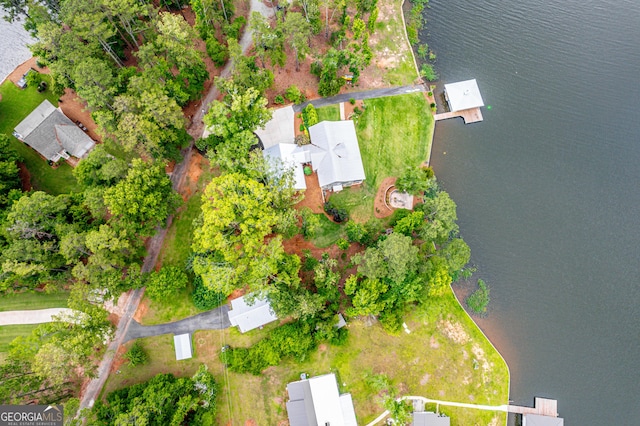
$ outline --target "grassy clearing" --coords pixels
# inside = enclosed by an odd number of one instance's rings
[[[352,187],[337,193],[331,194],[330,199],[331,203],[337,207],[346,209],[349,213],[349,218],[359,223],[366,222],[373,217],[375,196],[376,190],[365,181],[363,185]]]
[[[69,295],[67,292],[51,293],[32,292],[34,293],[20,293],[3,295],[0,299],[0,312],[18,310],[32,310],[52,308],[60,308],[67,307],[67,302]]]
[[[51,168],[35,151],[12,136],[13,129],[21,121],[44,100],[48,99],[53,105],[58,106],[57,97],[48,89],[42,93],[38,93],[36,88],[30,87],[20,89],[7,79],[0,87],[0,92],[2,96],[2,102],[0,102],[0,132],[10,136],[11,145],[22,157],[25,164],[31,175],[31,182],[35,190],[41,190],[54,195],[71,192],[79,189],[78,184],[72,174],[72,169],[67,163],[63,163],[55,169]],[[45,81],[50,77],[44,75]]]
[[[315,237],[310,240],[317,248],[325,248],[334,244],[340,238],[344,237],[345,233],[344,226],[336,223],[332,221],[323,214],[317,214],[320,221],[320,225],[316,233]]]
[[[340,121],[340,110],[339,105],[335,104],[337,105],[332,105],[318,108],[316,109],[318,116],[318,122],[327,121]]]
[[[0,353],[4,353],[8,352],[10,343],[18,336],[26,336],[30,334],[39,324],[26,324],[24,325],[10,325],[0,326]]]
[[[204,311],[195,307],[192,300],[193,287],[190,283],[186,288],[175,294],[170,298],[161,302],[156,302],[152,301],[145,295],[142,301],[142,305],[148,306],[148,310],[143,317],[141,323],[144,325],[152,325],[172,322],[195,315]]]
[[[508,399],[508,371],[505,363],[450,293],[429,306],[417,308],[405,318],[411,334],[388,335],[379,325],[356,320],[349,322],[349,339],[345,346],[323,345],[302,364],[290,360],[264,371],[262,376],[225,372],[218,358],[220,348],[226,344],[246,347],[268,334],[272,326],[243,335],[234,329],[219,331],[200,331],[194,334],[193,343],[196,356],[191,360],[175,361],[171,334],[140,340],[150,356],[149,364],[133,368],[125,364],[120,368],[121,373],[110,377],[105,388],[106,392],[146,380],[160,372],[171,372],[177,375],[192,375],[200,363],[206,363],[220,384],[220,395],[218,399],[218,424],[244,424],[250,420],[260,425],[275,424],[286,420],[286,383],[299,379],[299,374],[303,372],[313,375],[336,372],[343,392],[351,392],[359,424],[365,424],[384,411],[379,396],[368,384],[366,378],[368,374],[386,374],[403,395],[415,395],[462,402],[492,405],[506,404]],[[450,416],[452,425],[472,425],[503,424],[506,420],[503,413],[498,413],[450,407],[440,407],[441,411]]]

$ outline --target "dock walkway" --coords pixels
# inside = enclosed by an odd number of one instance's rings
[[[481,111],[479,107],[474,108],[458,111],[441,113],[439,114],[435,114],[434,117],[435,121],[445,120],[447,119],[459,117],[463,118],[465,124],[469,124],[483,121],[483,117]]]

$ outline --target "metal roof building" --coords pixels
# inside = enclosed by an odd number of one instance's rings
[[[445,96],[449,104],[451,111],[460,111],[484,106],[484,103],[475,79],[463,81],[444,85]]]
[[[266,149],[278,144],[293,144],[295,139],[294,118],[295,114],[291,105],[283,108],[273,110],[272,119],[266,123],[264,127],[255,130],[255,133],[259,138],[263,145],[263,148]]]
[[[250,305],[246,298],[252,295],[246,295],[231,301],[231,310],[228,311],[228,316],[232,326],[238,326],[242,333],[255,329],[278,319],[266,298],[255,298]]]
[[[62,158],[68,159],[70,155],[80,159],[95,146],[95,142],[57,108],[52,105],[48,100],[44,100],[41,104],[16,126],[13,133],[15,137],[30,146],[46,159],[54,162]]]
[[[450,426],[450,418],[446,416],[437,414],[432,412],[414,412],[412,415],[412,426]]]
[[[264,157],[269,161],[271,167],[277,172],[284,171],[283,169],[289,168],[293,169],[294,184],[293,187],[298,190],[306,189],[306,184],[303,167],[303,162],[305,164],[307,155],[303,148],[291,143],[281,143],[265,149],[263,152]]]
[[[332,373],[290,383],[287,386],[289,400],[286,405],[290,426],[357,426],[353,402],[350,394],[339,394],[336,376]]]
[[[192,347],[190,333],[186,333],[188,334],[174,335],[174,344],[175,348],[176,360],[180,360],[189,359],[193,357],[192,351]]]
[[[317,172],[320,188],[338,190],[342,187],[360,183],[365,180],[365,174],[357,138],[353,121],[347,120],[345,121],[324,121],[310,127],[309,132],[311,144],[304,147],[308,149],[313,167]]]
[[[564,418],[546,416],[534,414],[522,414],[522,426],[564,426]]]

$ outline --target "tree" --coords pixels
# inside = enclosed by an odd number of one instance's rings
[[[125,176],[129,166],[125,161],[109,154],[104,144],[98,145],[83,159],[79,163],[72,171],[79,184],[86,188],[91,187],[108,187],[113,185]]]
[[[10,201],[10,197],[9,193],[13,190],[18,190],[21,188],[21,184],[17,162],[20,158],[16,151],[10,147],[9,139],[5,134],[0,134],[0,212]]]
[[[425,168],[407,167],[402,174],[396,181],[395,186],[401,191],[414,195],[419,195],[437,188],[436,180],[431,169],[429,168]]]
[[[449,272],[449,266],[447,262],[443,257],[437,256],[433,256],[427,260],[425,268],[425,273],[427,280],[427,295],[430,297],[438,297],[444,294],[451,284],[452,278]]]
[[[164,169],[164,165],[160,163],[146,163],[139,159],[133,159],[131,167],[126,177],[114,186],[107,189],[104,194],[105,203],[112,215],[125,227],[142,236],[147,236],[152,234],[154,228],[164,223],[168,216],[173,213],[181,201],[179,196],[172,188],[172,184]]]
[[[258,91],[258,93],[262,94],[273,85],[274,79],[273,73],[268,69],[258,67],[255,62],[255,57],[245,56],[240,45],[238,44],[237,40],[232,37],[227,40],[229,56],[233,65],[231,78],[237,86],[245,90],[252,88]]]
[[[413,245],[411,238],[401,234],[392,233],[385,239],[378,243],[377,247],[368,248],[362,257],[362,262],[358,268],[358,272],[367,277],[374,279],[386,279],[393,283],[402,283],[410,276],[416,273],[418,265],[418,248]]]
[[[284,26],[284,34],[287,41],[294,51],[296,60],[296,71],[299,71],[299,62],[303,60],[310,53],[309,39],[312,33],[312,28],[310,23],[299,12],[291,12],[286,15]]]
[[[254,43],[254,47],[258,56],[261,60],[263,67],[266,65],[267,59],[270,61],[272,66],[278,66],[282,67],[286,61],[286,56],[284,52],[284,36],[279,28],[272,29],[269,23],[263,15],[259,12],[253,11],[250,17],[249,25]]]
[[[442,244],[458,232],[456,206],[455,202],[451,199],[447,193],[443,191],[437,191],[433,198],[426,197],[424,204],[420,207],[424,212],[427,220],[420,231],[421,238],[426,241],[432,241],[437,244]]]
[[[364,316],[371,315],[378,316],[386,307],[385,294],[389,289],[388,285],[377,279],[366,278],[356,285],[355,276],[352,276],[350,284],[349,294],[353,294],[352,303],[353,306],[346,311],[347,315],[352,316]]]
[[[148,295],[151,300],[156,301],[166,300],[187,286],[189,282],[187,274],[180,268],[173,266],[164,266],[157,272],[153,272],[147,280],[145,293]]]
[[[115,82],[112,66],[107,62],[101,59],[90,57],[75,66],[71,73],[76,91],[80,97],[86,101],[91,110],[107,108],[113,109],[114,97],[117,88]]]

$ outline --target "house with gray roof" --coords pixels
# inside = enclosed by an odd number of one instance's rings
[[[15,127],[13,134],[16,138],[35,149],[41,156],[50,161],[55,162],[62,158],[67,159],[71,156],[78,158],[82,158],[95,146],[95,142],[57,108],[52,105],[48,100],[44,100],[40,105]]]
[[[286,387],[290,399],[286,404],[290,426],[357,426],[356,418],[352,399],[349,393],[339,394],[338,386],[335,374],[332,373],[290,383]]]
[[[365,178],[364,168],[353,121],[347,120],[345,121],[324,121],[310,127],[309,132],[311,144],[303,146],[308,150],[313,169],[317,172],[320,188],[336,191],[351,185],[362,183]]]
[[[522,414],[522,426],[564,426],[564,422],[563,418],[547,416],[535,414]]]
[[[271,307],[268,299],[255,297],[253,293],[231,300],[231,310],[228,311],[229,320],[232,326],[238,326],[239,330],[243,333],[263,326],[278,319]]]

